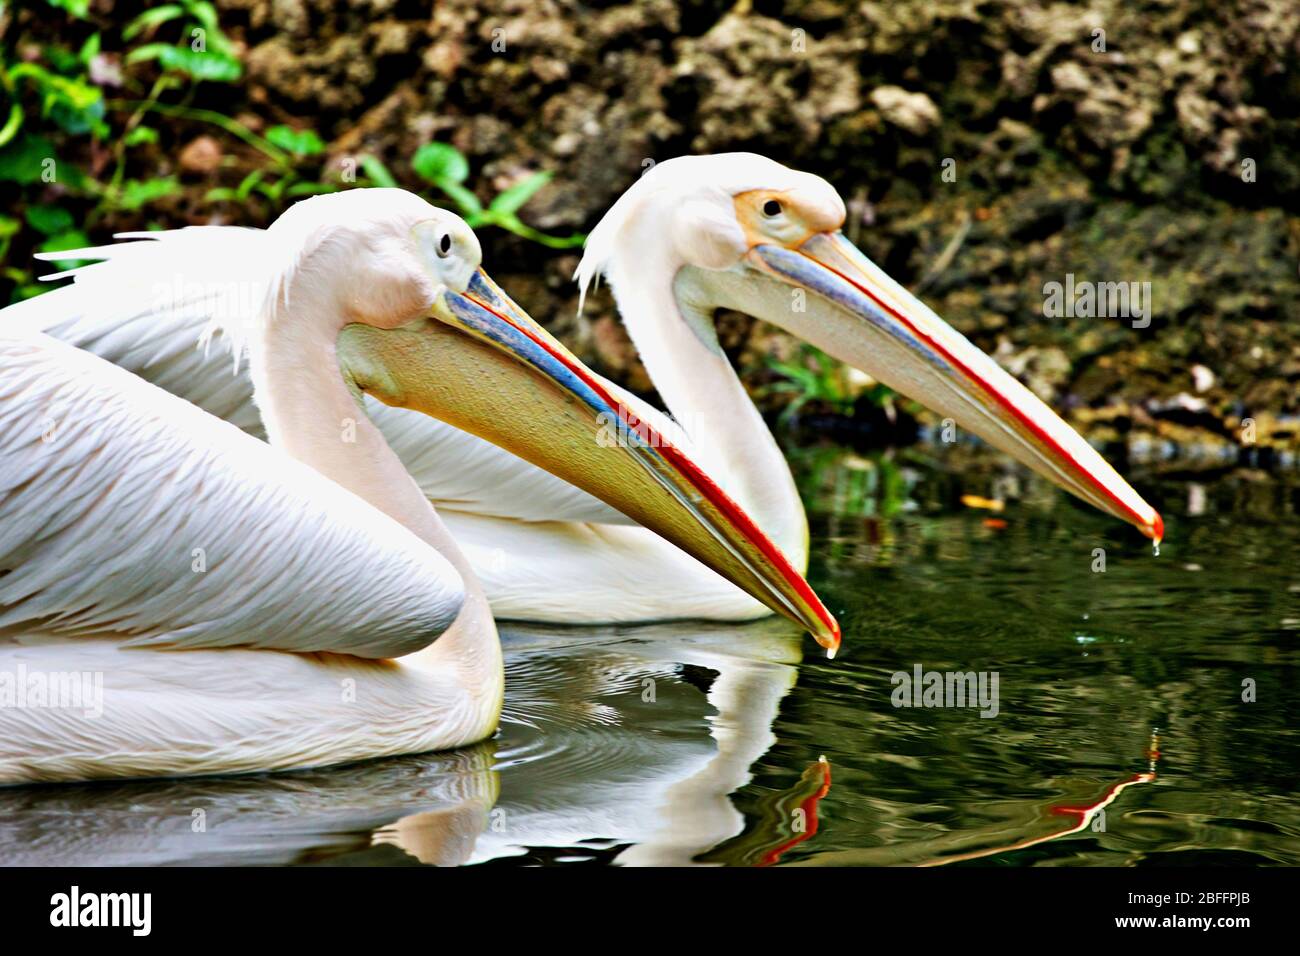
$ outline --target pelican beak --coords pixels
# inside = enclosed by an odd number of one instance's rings
[[[813,294],[804,312],[792,308],[788,322],[783,315],[780,323],[793,333],[981,437],[1071,493],[1133,526],[1157,543],[1163,538],[1163,518],[1076,432],[1035,395],[860,252],[840,231],[815,233],[794,247],[762,242],[752,246],[744,259],[749,267]]]
[[[611,386],[579,362],[501,291],[482,270],[475,272],[463,293],[443,288],[429,318],[394,330],[362,325],[348,325],[339,336],[340,362],[358,387],[387,404],[414,409],[486,439],[598,497],[706,564],[773,610],[802,625],[832,654],[841,641],[838,624],[796,569],[744,511],[680,450],[632,417],[635,427],[626,427],[630,414],[618,401]]]

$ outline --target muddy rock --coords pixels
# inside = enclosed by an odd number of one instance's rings
[[[939,111],[931,99],[923,93],[911,93],[899,87],[887,85],[875,88],[870,95],[870,100],[886,121],[916,136],[922,136],[934,129],[940,122]]]
[[[195,138],[182,149],[178,157],[178,165],[183,171],[201,174],[209,174],[216,171],[221,163],[223,153],[220,145],[214,137],[206,135]]]

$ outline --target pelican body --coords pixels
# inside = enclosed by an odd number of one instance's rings
[[[831,648],[838,643],[838,628],[799,574],[747,515],[681,450],[660,440],[605,445],[596,440],[600,416],[620,414],[614,399],[588,370],[561,349],[481,271],[479,242],[462,220],[402,190],[360,190],[304,201],[275,222],[256,315],[215,317],[246,366],[267,442],[103,359],[20,323],[0,324],[0,706],[21,676],[23,697],[0,707],[0,784],[285,769],[462,746],[492,734],[503,703],[503,665],[497,631],[483,587],[450,530],[366,412],[370,400],[440,420],[503,446],[690,552],[755,599],[807,625]],[[156,342],[136,340],[133,348],[168,350],[166,326]],[[70,685],[82,692],[72,707],[59,694]]]
[[[751,153],[682,157],[661,162],[635,182],[592,231],[576,276],[584,292],[603,275],[607,277],[632,340],[669,414],[599,379],[622,421],[653,429],[696,459],[757,522],[795,568],[807,568],[807,521],[788,464],[718,343],[712,313],[727,307],[773,323],[963,426],[1077,497],[1131,524],[1158,543],[1163,519],[1091,446],[1037,397],[857,250],[840,232],[846,208],[827,181]],[[386,440],[439,512],[481,582],[492,609],[500,617],[562,623],[606,623],[681,618],[744,620],[768,613],[768,608],[687,554],[592,496],[454,424],[369,400],[366,407]],[[199,227],[82,252],[107,261],[76,271],[74,284],[10,310],[11,320],[93,351],[260,437],[251,376],[230,371],[194,345],[211,321],[212,301],[177,290],[163,309],[139,293],[147,278],[171,274],[175,261],[208,263],[207,285],[224,281],[265,282],[274,234],[224,227]],[[671,607],[639,583],[647,578],[675,597]]]

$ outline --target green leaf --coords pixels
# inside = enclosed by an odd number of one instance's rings
[[[241,201],[246,200],[251,193],[261,182],[265,175],[264,171],[259,169],[251,172],[245,176],[235,191],[235,198]]]
[[[503,191],[490,203],[489,210],[507,215],[515,214],[534,194],[552,178],[552,174],[548,172],[537,172]]]
[[[55,8],[63,10],[73,17],[79,19],[85,19],[89,12],[90,0],[47,0],[48,4]]]
[[[219,31],[218,22],[218,14],[214,5],[206,0],[194,0],[185,4],[191,16],[210,32],[215,32]]]
[[[397,182],[382,161],[370,154],[365,154],[360,157],[360,165],[364,173],[374,186],[385,188],[397,188]]]
[[[92,59],[100,53],[101,49],[102,38],[100,33],[96,32],[89,37],[82,46],[77,56],[78,59],[82,65],[88,65]]]
[[[0,150],[0,181],[12,181],[24,186],[40,182],[47,165],[46,160],[54,160],[54,149],[52,144],[42,137],[28,134],[18,138]]]
[[[278,203],[284,190],[287,179],[280,179],[276,181],[268,184],[259,184],[258,189],[260,192],[274,203]]]
[[[463,183],[469,176],[469,164],[465,156],[458,150],[449,144],[433,142],[421,146],[412,157],[411,164],[415,172],[431,183],[441,186],[448,182],[455,184]]]
[[[21,223],[18,219],[0,214],[0,263],[7,259],[12,237],[21,230]],[[13,271],[7,269],[3,272]]]
[[[90,239],[82,230],[70,229],[48,239],[39,246],[39,252],[59,252],[84,248],[91,245]],[[63,262],[74,260],[55,260]]]
[[[77,136],[92,133],[97,136],[106,135],[107,127],[104,122],[105,106],[101,98],[82,109],[67,101],[57,101],[52,104],[48,114],[64,132]]]
[[[93,131],[98,134],[103,128],[104,105],[102,90],[79,77],[65,77],[51,72],[37,64],[28,62],[16,65],[7,72],[12,83],[24,80],[31,84],[40,95],[43,115],[52,118],[67,133],[78,135]]]
[[[147,29],[152,28],[183,15],[184,9],[178,4],[166,4],[149,9],[136,17],[122,30],[122,39],[128,41]]]
[[[214,50],[196,51],[187,46],[178,46],[162,43],[151,43],[137,48],[129,53],[126,58],[127,63],[137,63],[156,59],[163,69],[187,74],[196,80],[211,80],[217,82],[235,82],[242,77],[242,65],[238,59],[228,54]]]
[[[124,145],[128,147],[132,147],[143,144],[148,144],[157,143],[159,138],[158,131],[151,127],[141,125],[134,128],[127,133],[123,140]]]
[[[161,43],[149,43],[136,48],[128,52],[125,58],[126,63],[131,64],[160,59],[164,51],[170,48],[171,44]]]
[[[300,158],[321,153],[325,147],[319,136],[312,130],[296,130],[286,125],[277,125],[266,130],[265,137],[270,143]]]
[[[438,180],[435,184],[447,194],[458,206],[462,215],[467,218],[478,214],[483,211],[481,203],[473,192],[453,181],[445,180]]]
[[[25,214],[26,221],[36,230],[47,236],[66,232],[72,228],[74,223],[73,217],[66,209],[56,206],[31,206],[26,209]]]
[[[296,183],[288,188],[285,194],[289,196],[303,196],[330,193],[338,191],[339,187],[335,184],[304,181]]]
[[[46,59],[60,72],[65,73],[75,73],[81,64],[76,55],[69,50],[61,46],[52,44],[44,46],[43,51]]]
[[[52,291],[51,284],[31,281],[27,281],[17,285],[11,297],[11,304],[28,299],[33,298],[39,295]]]
[[[237,82],[242,77],[243,71],[242,65],[237,58],[229,54],[212,49],[201,52],[183,46],[171,48],[172,52],[162,57],[162,63],[166,68],[187,73],[196,80],[210,80],[216,82]]]
[[[206,41],[207,47],[210,52],[216,52],[237,60],[237,52],[233,43],[223,32],[214,27],[207,32]]]
[[[180,188],[174,176],[148,180],[127,180],[122,186],[116,200],[116,207],[125,210],[136,210],[146,205],[179,192]]]
[[[9,116],[0,131],[0,147],[5,146],[16,136],[22,124],[24,117],[24,113],[19,103],[15,101],[11,106]]]

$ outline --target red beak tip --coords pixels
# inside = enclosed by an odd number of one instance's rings
[[[841,645],[842,635],[838,622],[832,619],[830,626],[826,632],[815,635],[819,644],[825,648],[828,659],[834,659]]]
[[[1156,511],[1152,520],[1144,531],[1153,541],[1157,545],[1163,540],[1165,532],[1163,520],[1160,514]]]

